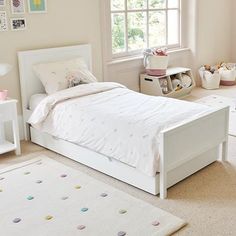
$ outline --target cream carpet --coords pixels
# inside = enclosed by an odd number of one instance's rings
[[[215,107],[228,106],[230,107],[229,120],[229,135],[235,136],[236,138],[236,98],[231,97],[231,98],[223,96],[215,95],[211,95],[202,98],[196,101],[196,102],[204,104]]]
[[[160,209],[133,197],[72,168],[45,156],[42,155],[29,161],[18,164],[0,170],[0,235],[9,236],[13,235],[36,236],[72,236],[76,235],[95,236],[113,235],[123,236],[127,235],[134,236],[160,236],[169,235],[186,225],[184,221]]]
[[[168,199],[160,201],[159,197],[146,193],[142,191],[105,175],[87,167],[33,144],[26,142],[22,142],[22,156],[16,157],[14,153],[5,154],[0,156],[0,169],[29,160],[40,155],[46,155],[55,160],[72,167],[96,179],[112,186],[152,205],[169,212],[187,221],[188,225],[175,234],[175,236],[199,236],[197,235],[206,236],[236,236],[236,147],[236,137],[229,137],[229,162],[225,163],[217,162],[207,167],[183,181],[174,186],[168,190]]]

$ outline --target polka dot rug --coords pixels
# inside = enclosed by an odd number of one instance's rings
[[[39,157],[17,165],[11,166],[6,169],[0,170],[0,235],[9,236],[48,236],[74,236],[78,235],[87,236],[148,236],[169,235],[177,231],[185,225],[184,221],[160,209],[148,204],[76,170],[45,156],[39,156]]]

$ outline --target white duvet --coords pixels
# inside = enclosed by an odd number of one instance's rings
[[[160,131],[164,129],[188,119],[192,119],[209,111],[209,107],[199,104],[187,102],[169,98],[148,96],[132,91],[121,85],[116,83],[105,82],[103,83],[94,83],[81,85],[61,91],[47,97],[37,106],[28,122],[34,127],[61,139],[69,141],[125,163],[133,167],[150,176],[155,176],[158,169]]]

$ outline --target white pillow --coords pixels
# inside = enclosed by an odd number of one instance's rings
[[[74,59],[65,61],[61,61],[46,63],[38,64],[33,66],[33,70],[38,78],[40,79],[45,88],[46,93],[48,94],[52,94],[60,90],[61,90],[65,89],[69,87],[69,82],[71,82],[67,79],[70,78],[70,74],[74,71],[81,71],[82,74],[87,78],[92,77],[96,82],[96,78],[89,71],[86,64],[83,59],[84,58],[76,58]]]
[[[29,103],[29,109],[32,111],[36,108],[43,99],[47,97],[47,94],[35,94],[31,96]]]

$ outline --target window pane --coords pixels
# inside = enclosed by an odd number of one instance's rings
[[[147,9],[147,0],[127,0],[127,6],[128,10],[143,9]]]
[[[113,53],[115,53],[124,52],[126,47],[125,46],[125,14],[123,13],[114,13],[111,15],[112,19],[112,45]]]
[[[149,15],[149,47],[153,47],[164,46],[166,45],[166,12],[164,11],[156,11],[154,12],[150,12]]]
[[[168,13],[168,44],[178,44],[179,42],[179,15],[178,10],[169,10]]]
[[[112,11],[121,10],[125,10],[125,1],[123,0],[111,0],[111,9]]]
[[[161,9],[166,8],[166,0],[149,0],[149,8],[152,9]]]
[[[179,0],[168,0],[168,8],[178,8],[179,6]]]
[[[142,12],[136,12],[132,13],[128,13],[128,46],[129,50],[133,50],[142,49],[146,47],[147,46],[146,41],[146,28],[147,23],[146,18],[146,13]]]

